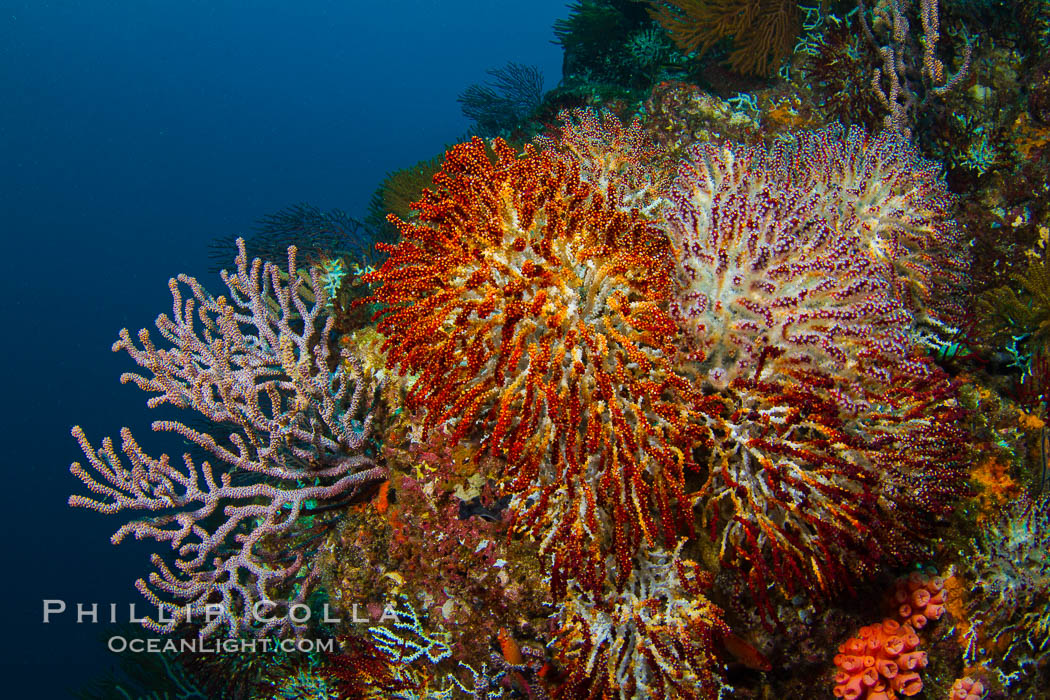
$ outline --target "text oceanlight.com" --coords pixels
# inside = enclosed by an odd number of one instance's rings
[[[292,653],[335,652],[336,644],[334,639],[286,639],[282,640],[260,639],[210,639],[190,638],[186,639],[128,638],[119,635],[108,638],[107,647],[111,652],[118,653],[130,652],[135,653],[264,653],[277,652]]]

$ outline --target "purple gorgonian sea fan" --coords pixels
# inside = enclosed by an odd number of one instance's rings
[[[803,591],[825,598],[884,565],[900,565],[920,555],[931,524],[963,491],[965,436],[952,382],[920,349],[922,332],[943,325],[943,308],[931,295],[935,288],[958,296],[964,255],[952,247],[958,231],[946,215],[946,195],[928,165],[894,135],[872,138],[857,129],[832,128],[792,137],[771,148],[706,144],[695,147],[680,167],[668,198],[667,229],[677,256],[677,290],[669,306],[692,346],[685,366],[706,395],[722,397],[726,409],[710,424],[715,439],[698,460],[704,482],[697,501],[725,564],[742,569],[765,614],[772,612],[765,594],[771,584],[789,597]]]
[[[959,330],[954,326],[963,318],[972,257],[964,231],[950,215],[956,199],[948,190],[939,163],[922,158],[917,147],[895,130],[884,130],[873,136],[860,127],[833,127],[800,133],[774,148],[779,172],[797,186],[807,188],[822,198],[824,210],[836,212],[842,228],[859,235],[865,254],[880,266],[880,276],[891,285],[893,296],[912,316],[911,335],[918,343],[938,349]]]
[[[186,623],[199,625],[199,635],[300,635],[305,627],[286,614],[292,605],[305,602],[319,576],[301,550],[322,507],[349,500],[362,489],[385,478],[385,470],[374,462],[369,452],[374,386],[351,351],[338,348],[319,270],[300,271],[295,246],[288,249],[287,270],[272,262],[248,261],[243,240],[239,240],[235,271],[221,273],[230,297],[209,295],[196,279],[183,275],[171,280],[173,315],[160,314],[155,326],[169,347],[158,347],[148,329],[139,330],[138,346],[124,328],[112,349],[127,352],[146,374],[125,373],[120,379],[152,394],[147,403],[151,409],[165,404],[199,413],[210,433],[176,420],[155,421],[153,431],[174,433],[216,460],[214,464],[184,454],[182,467],[174,465],[166,453],[155,458],[143,451],[127,427],[121,430],[123,458],[109,437],[96,450],[78,425],[72,431],[86,457],[86,465],[74,462],[70,470],[94,496],[71,495],[69,505],[108,513],[136,513],[139,517],[121,526],[111,538],[116,545],[129,535],[170,544],[175,556],[152,555],[155,571],[135,585],[159,613],[142,624],[152,632],[167,633]]]

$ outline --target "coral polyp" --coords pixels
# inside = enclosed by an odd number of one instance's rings
[[[891,619],[886,619],[880,624],[864,627],[859,630],[857,636],[840,645],[838,654],[833,658],[836,667],[834,696],[848,700],[895,700],[899,695],[913,696],[922,690],[923,684],[918,672],[928,665],[927,653],[918,649],[920,641],[914,630],[908,625],[902,625]]]
[[[425,408],[425,429],[448,425],[454,440],[476,435],[483,451],[506,458],[505,490],[518,495],[512,506],[520,526],[542,539],[542,551],[552,557],[552,586],[558,596],[570,577],[596,592],[605,585],[606,554],[615,554],[616,578],[623,584],[641,543],[674,542],[690,509],[682,485],[691,460],[689,447],[701,438],[690,383],[670,366],[678,328],[663,306],[670,292],[672,260],[667,237],[636,208],[621,207],[600,188],[582,179],[576,159],[527,147],[521,156],[497,138],[490,156],[480,138],[450,149],[433,191],[424,191],[414,223],[391,219],[403,236],[384,265],[367,279],[378,285],[370,301],[385,305],[376,328],[387,337],[388,365],[418,376],[407,398],[410,408]]]

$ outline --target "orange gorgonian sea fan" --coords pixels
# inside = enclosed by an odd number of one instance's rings
[[[387,336],[388,366],[417,377],[407,398],[410,408],[426,408],[425,430],[444,424],[456,438],[480,437],[480,450],[506,457],[507,473],[502,487],[518,496],[512,505],[518,525],[541,540],[541,551],[550,558],[554,596],[564,595],[567,579],[575,578],[585,590],[600,591],[606,582],[606,554],[615,553],[617,583],[623,585],[632,568],[632,559],[642,544],[673,543],[691,508],[683,492],[684,472],[692,466],[689,447],[701,439],[691,385],[669,366],[678,327],[661,308],[671,289],[672,252],[665,236],[637,209],[618,206],[615,199],[581,177],[579,160],[550,150],[538,152],[529,145],[520,156],[499,138],[493,142],[491,158],[480,138],[451,148],[434,184],[415,205],[419,219],[410,223],[391,217],[403,236],[399,244],[383,246],[390,258],[365,280],[377,285],[368,302],[382,304],[377,328]]]

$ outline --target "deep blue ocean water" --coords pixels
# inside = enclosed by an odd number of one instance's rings
[[[59,698],[112,663],[102,640],[106,625],[75,624],[74,605],[99,603],[100,619],[108,615],[109,604],[142,601],[132,582],[149,571],[149,546],[130,542],[116,549],[107,542],[118,520],[66,507],[66,497],[81,485],[68,473],[69,462],[82,457],[69,428],[79,423],[94,443],[128,425],[150,451],[180,448],[150,434],[144,393],[117,380],[133,366],[128,358],[108,350],[121,327],[147,328],[157,314],[172,307],[166,280],[180,272],[196,275],[216,289],[217,277],[209,274],[208,243],[218,236],[249,232],[258,217],[302,201],[363,217],[369,197],[385,173],[434,155],[469,129],[455,96],[509,61],[539,66],[552,89],[561,77],[561,50],[551,42],[553,20],[566,15],[564,0],[505,3],[494,0],[402,0],[393,4],[326,0],[227,2],[220,0],[4,0],[0,2],[0,351],[2,371],[3,501],[3,617],[0,696]],[[48,625],[42,624],[42,600],[63,599],[72,610]]]

